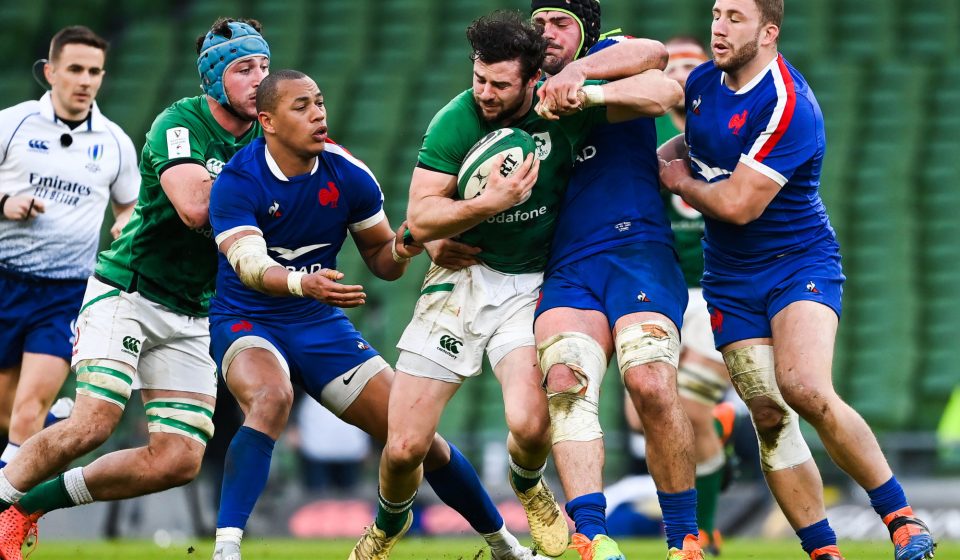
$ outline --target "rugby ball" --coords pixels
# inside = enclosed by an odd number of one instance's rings
[[[483,193],[489,178],[493,161],[498,155],[503,155],[504,159],[499,170],[502,176],[507,177],[513,175],[523,162],[527,155],[536,151],[536,143],[530,134],[517,128],[502,128],[491,132],[479,140],[470,150],[465,157],[458,174],[457,179],[459,197],[465,201]]]

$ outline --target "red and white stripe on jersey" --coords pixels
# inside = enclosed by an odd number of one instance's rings
[[[326,143],[325,150],[331,153],[339,155],[343,157],[356,166],[364,170],[379,187],[379,183],[375,176],[365,163],[351,154],[346,148],[327,138]]]
[[[759,135],[748,153],[741,156],[740,161],[775,181],[782,186],[786,184],[787,178],[775,170],[763,164],[764,160],[776,146],[786,132],[792,120],[796,101],[796,95],[794,83],[782,55],[778,54],[775,60],[771,62],[769,69],[777,94],[777,101],[767,126]]]
[[[325,151],[342,157],[355,166],[365,171],[380,189],[380,185],[375,176],[365,163],[351,154],[347,149],[328,138],[326,141]],[[348,224],[350,231],[355,232],[364,230],[377,224],[386,219],[386,214],[382,208],[379,212],[372,216],[359,222]],[[383,199],[381,187],[381,200]]]

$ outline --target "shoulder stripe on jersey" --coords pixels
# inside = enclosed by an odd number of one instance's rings
[[[354,156],[342,146],[333,142],[328,140],[325,149],[329,152],[343,157],[351,163],[365,171],[377,185],[379,187],[380,187],[379,183],[373,173],[364,162]]]
[[[262,230],[255,226],[249,225],[241,225],[229,229],[216,236],[215,241],[217,245],[221,244],[225,240],[237,233],[247,231],[251,231],[263,236]]]
[[[788,128],[792,119],[796,102],[796,94],[793,80],[783,59],[782,55],[778,54],[776,63],[771,70],[771,74],[777,93],[777,102],[766,129],[761,133],[748,154],[752,158],[760,164],[768,156],[783,136]]]
[[[5,161],[9,148],[9,146],[16,134],[22,126],[26,120],[33,116],[41,114],[38,110],[37,112],[27,114],[21,121],[14,130],[7,142],[4,148],[3,156],[0,160],[0,165]]]
[[[374,226],[387,218],[382,208],[374,215],[364,220],[348,225],[350,232],[358,232]]]

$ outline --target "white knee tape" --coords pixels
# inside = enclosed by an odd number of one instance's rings
[[[159,398],[148,401],[145,405],[148,423],[148,431],[181,435],[195,440],[204,445],[214,434],[213,414],[214,406],[203,401],[186,398]]]
[[[680,346],[680,339],[678,331],[673,324],[667,321],[652,320],[633,324],[621,330],[616,337],[616,345],[619,367],[622,377],[629,368],[654,362],[665,362],[676,368],[679,360]]]
[[[562,364],[570,368],[578,378],[578,383],[564,391],[554,393],[547,391],[549,411],[552,425],[552,439],[554,444],[564,441],[590,441],[602,438],[603,433],[599,421],[599,395],[601,383],[607,366],[607,358],[605,352],[595,340],[584,334],[576,332],[563,332],[549,338],[537,347],[539,361],[544,377],[553,365]]]
[[[765,397],[781,410],[783,416],[778,426],[762,434],[757,429],[762,468],[766,472],[788,469],[804,463],[812,457],[811,453],[801,434],[798,415],[785,402],[778,387],[775,372],[773,347],[768,345],[757,345],[726,351],[723,355],[734,386],[743,400],[749,404],[751,400],[761,397]]]
[[[126,363],[114,360],[96,359],[80,361],[76,367],[77,381],[76,393],[83,395],[107,401],[124,409],[132,391],[132,385],[135,374],[134,368]]]

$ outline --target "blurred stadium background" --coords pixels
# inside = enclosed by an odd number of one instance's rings
[[[960,249],[960,0],[788,0],[779,49],[811,82],[827,120],[828,148],[821,191],[841,241],[848,280],[834,370],[837,389],[874,427],[898,474],[921,507],[944,508],[933,520],[938,532],[960,537]],[[127,0],[1,0],[0,50],[8,62],[0,81],[0,106],[6,107],[43,93],[30,75],[32,61],[45,56],[50,36],[63,25],[86,24],[111,41],[106,80],[97,102],[108,117],[122,126],[140,147],[155,114],[177,99],[199,94],[194,41],[219,15],[259,18],[273,52],[272,68],[298,68],[314,77],[327,97],[331,136],[365,161],[381,181],[392,222],[403,220],[409,179],[421,137],[430,118],[447,100],[470,85],[470,64],[463,30],[472,19],[496,8],[530,9],[524,0]],[[499,387],[491,374],[469,382],[448,409],[440,429],[466,451],[490,483],[503,479],[504,458],[498,459],[505,433]],[[391,363],[397,358],[394,344],[410,316],[427,261],[419,258],[403,280],[390,284],[374,279],[349,247],[339,265],[351,282],[364,283],[370,296],[367,305],[351,314],[357,325]],[[709,38],[711,0],[602,0],[604,30],[622,28],[625,33],[664,40],[677,33]],[[608,443],[607,479],[613,481],[625,472],[628,464],[618,374],[606,378],[602,416]],[[256,513],[261,519],[291,510],[283,500],[304,501],[291,482],[296,466],[288,448],[274,461],[276,491],[265,497]],[[822,453],[817,457],[838,502],[865,505],[865,496],[836,471]],[[361,499],[372,498],[375,460],[367,466]],[[83,529],[63,531],[72,537],[97,536],[101,524],[88,522]],[[171,513],[173,531],[191,532],[182,511]],[[136,438],[141,418],[133,414],[123,437]],[[208,510],[209,489],[194,493],[200,510]],[[292,527],[271,518],[264,532]],[[131,522],[114,520],[113,529],[122,533]],[[163,524],[145,522],[147,535]]]

